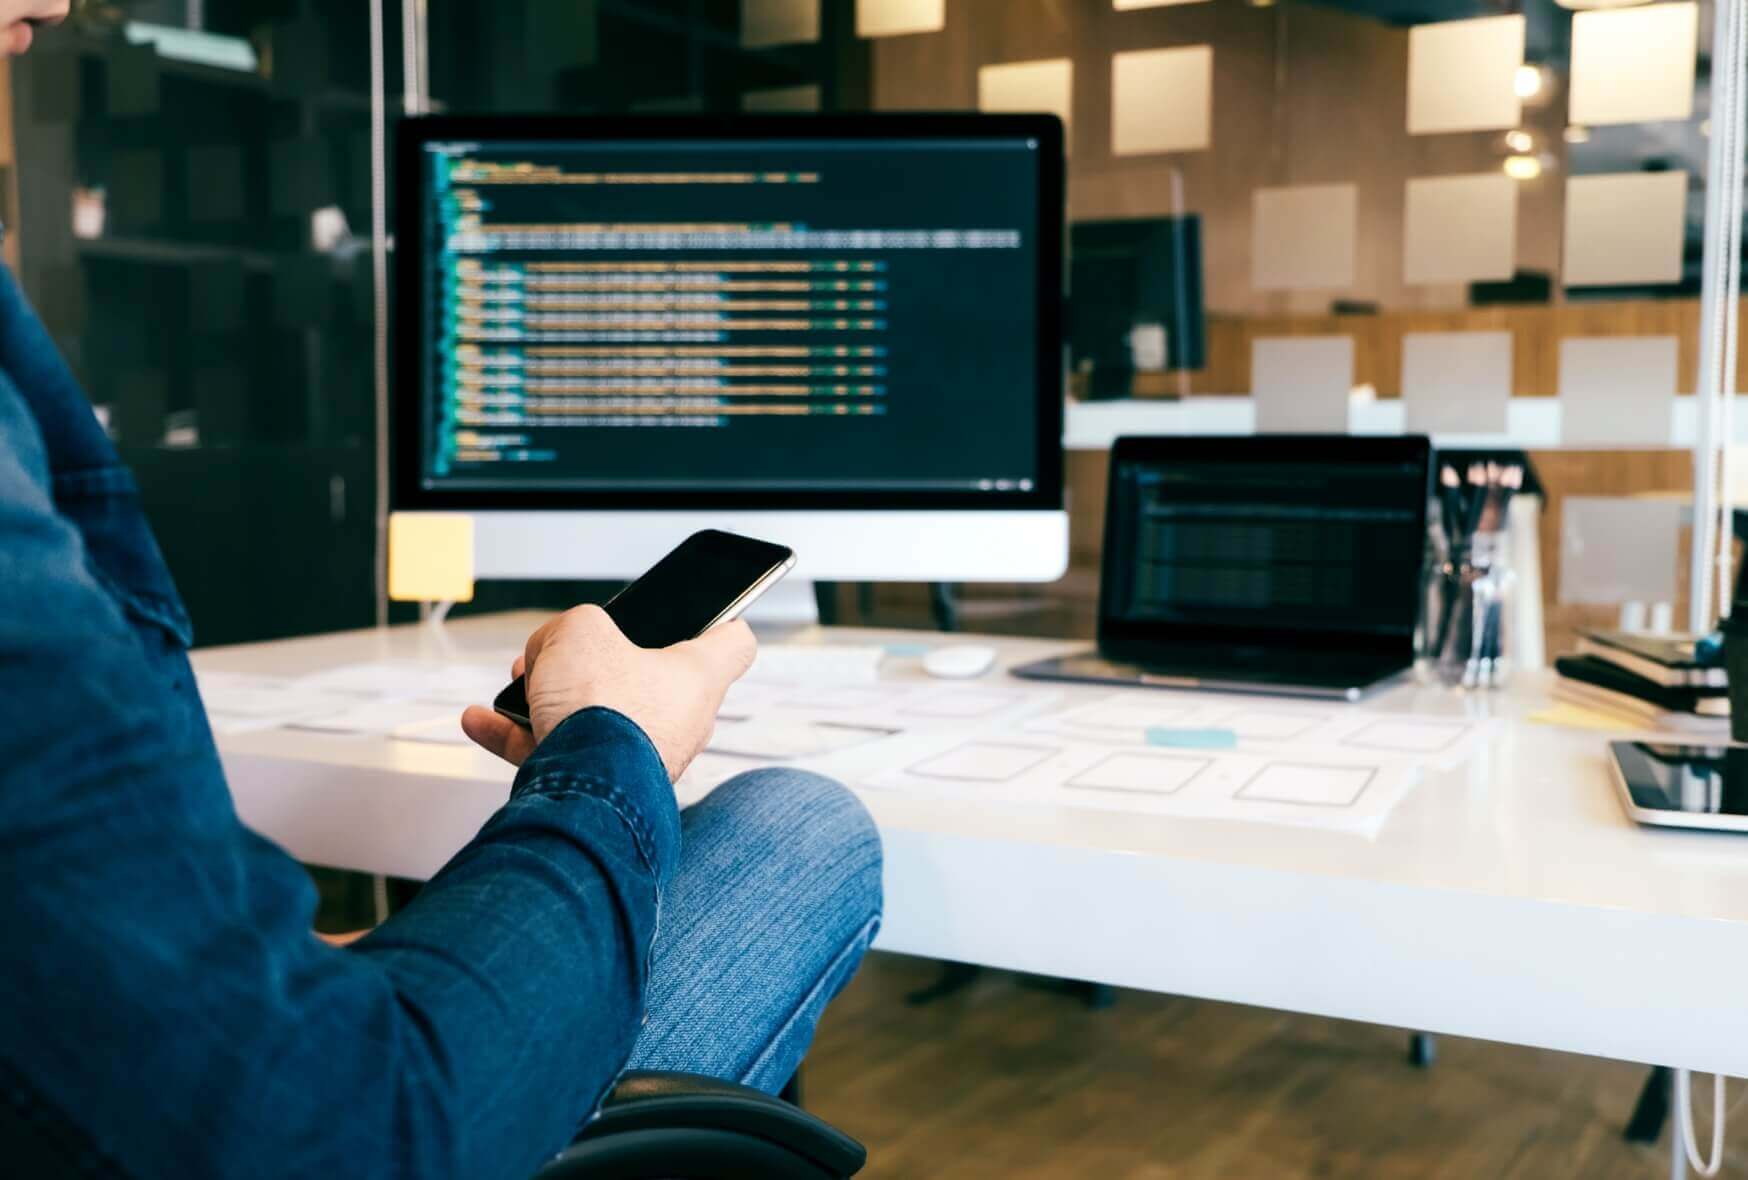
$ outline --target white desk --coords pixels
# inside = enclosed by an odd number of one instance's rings
[[[1458,770],[1432,771],[1374,839],[1268,825],[933,801],[878,791],[862,792],[885,837],[887,906],[880,948],[1117,985],[1741,1076],[1748,1066],[1748,838],[1640,830],[1624,818],[1608,786],[1601,736],[1511,720],[1539,705],[1543,680],[1528,677],[1513,694],[1489,700],[1407,685],[1367,707],[1425,711],[1489,710],[1506,719],[1486,748]],[[222,737],[220,746],[242,818],[307,862],[413,877],[430,875],[504,799],[511,771],[480,751],[359,736],[276,730]],[[445,660],[513,651],[539,618],[528,614],[450,622],[443,637],[419,626],[199,651],[199,668],[283,675],[384,658]],[[1064,650],[1065,643],[1001,640],[1006,663]],[[853,785],[868,758],[866,746],[832,756],[831,770]],[[843,641],[929,640],[916,632],[817,631]]]

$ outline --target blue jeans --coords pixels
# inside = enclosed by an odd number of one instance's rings
[[[881,855],[878,834],[855,796],[830,780],[804,771],[774,768],[747,772],[730,780],[681,814],[682,848],[678,868],[663,898],[646,994],[648,1018],[631,1053],[627,1068],[693,1072],[735,1080],[775,1093],[792,1075],[806,1051],[821,1012],[854,973],[879,924]]]
[[[32,1178],[357,1176],[523,1180],[564,1145],[628,1062],[710,1072],[776,1088],[804,1052],[821,1007],[854,970],[879,915],[880,847],[866,814],[846,791],[813,776],[781,772],[744,776],[681,818],[661,760],[639,727],[611,709],[586,708],[557,725],[519,770],[508,801],[402,911],[346,950],[312,935],[316,893],[292,858],[238,822],[187,658],[190,623],[139,508],[137,491],[41,325],[0,270],[0,948],[0,1171]]]

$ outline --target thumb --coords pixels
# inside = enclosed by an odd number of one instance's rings
[[[693,639],[676,646],[684,650],[691,657],[703,662],[725,685],[739,679],[750,667],[757,651],[757,642],[749,626],[741,619],[716,627]]]

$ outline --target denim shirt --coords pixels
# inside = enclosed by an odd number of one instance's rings
[[[29,1177],[527,1177],[568,1139],[621,1069],[638,1029],[659,897],[678,855],[675,797],[657,755],[639,728],[613,711],[588,709],[563,722],[518,773],[508,802],[407,908],[351,949],[332,948],[311,934],[316,892],[297,863],[237,820],[185,653],[190,624],[139,509],[136,488],[10,274],[0,271],[0,874],[0,1172]]]

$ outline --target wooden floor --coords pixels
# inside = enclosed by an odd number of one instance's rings
[[[1103,1180],[1361,1178],[1579,1177],[1618,1180],[1668,1176],[1666,1148],[1628,1145],[1619,1133],[1647,1071],[1636,1065],[1441,1037],[1437,1064],[1423,1071],[1405,1063],[1406,1034],[1399,1030],[1121,990],[1113,1007],[1097,1011],[1026,978],[986,971],[970,989],[926,1007],[906,1007],[903,994],[935,979],[937,964],[877,953],[827,1014],[808,1061],[806,1100],[809,1108],[862,1140],[870,1148],[869,1178],[1099,1178]],[[1748,1176],[1748,1150],[1731,1151],[1723,1175]],[[1709,1078],[1694,1083],[1704,1101],[1699,1134],[1709,1144]],[[1748,1102],[1732,1120],[1744,1127]]]

